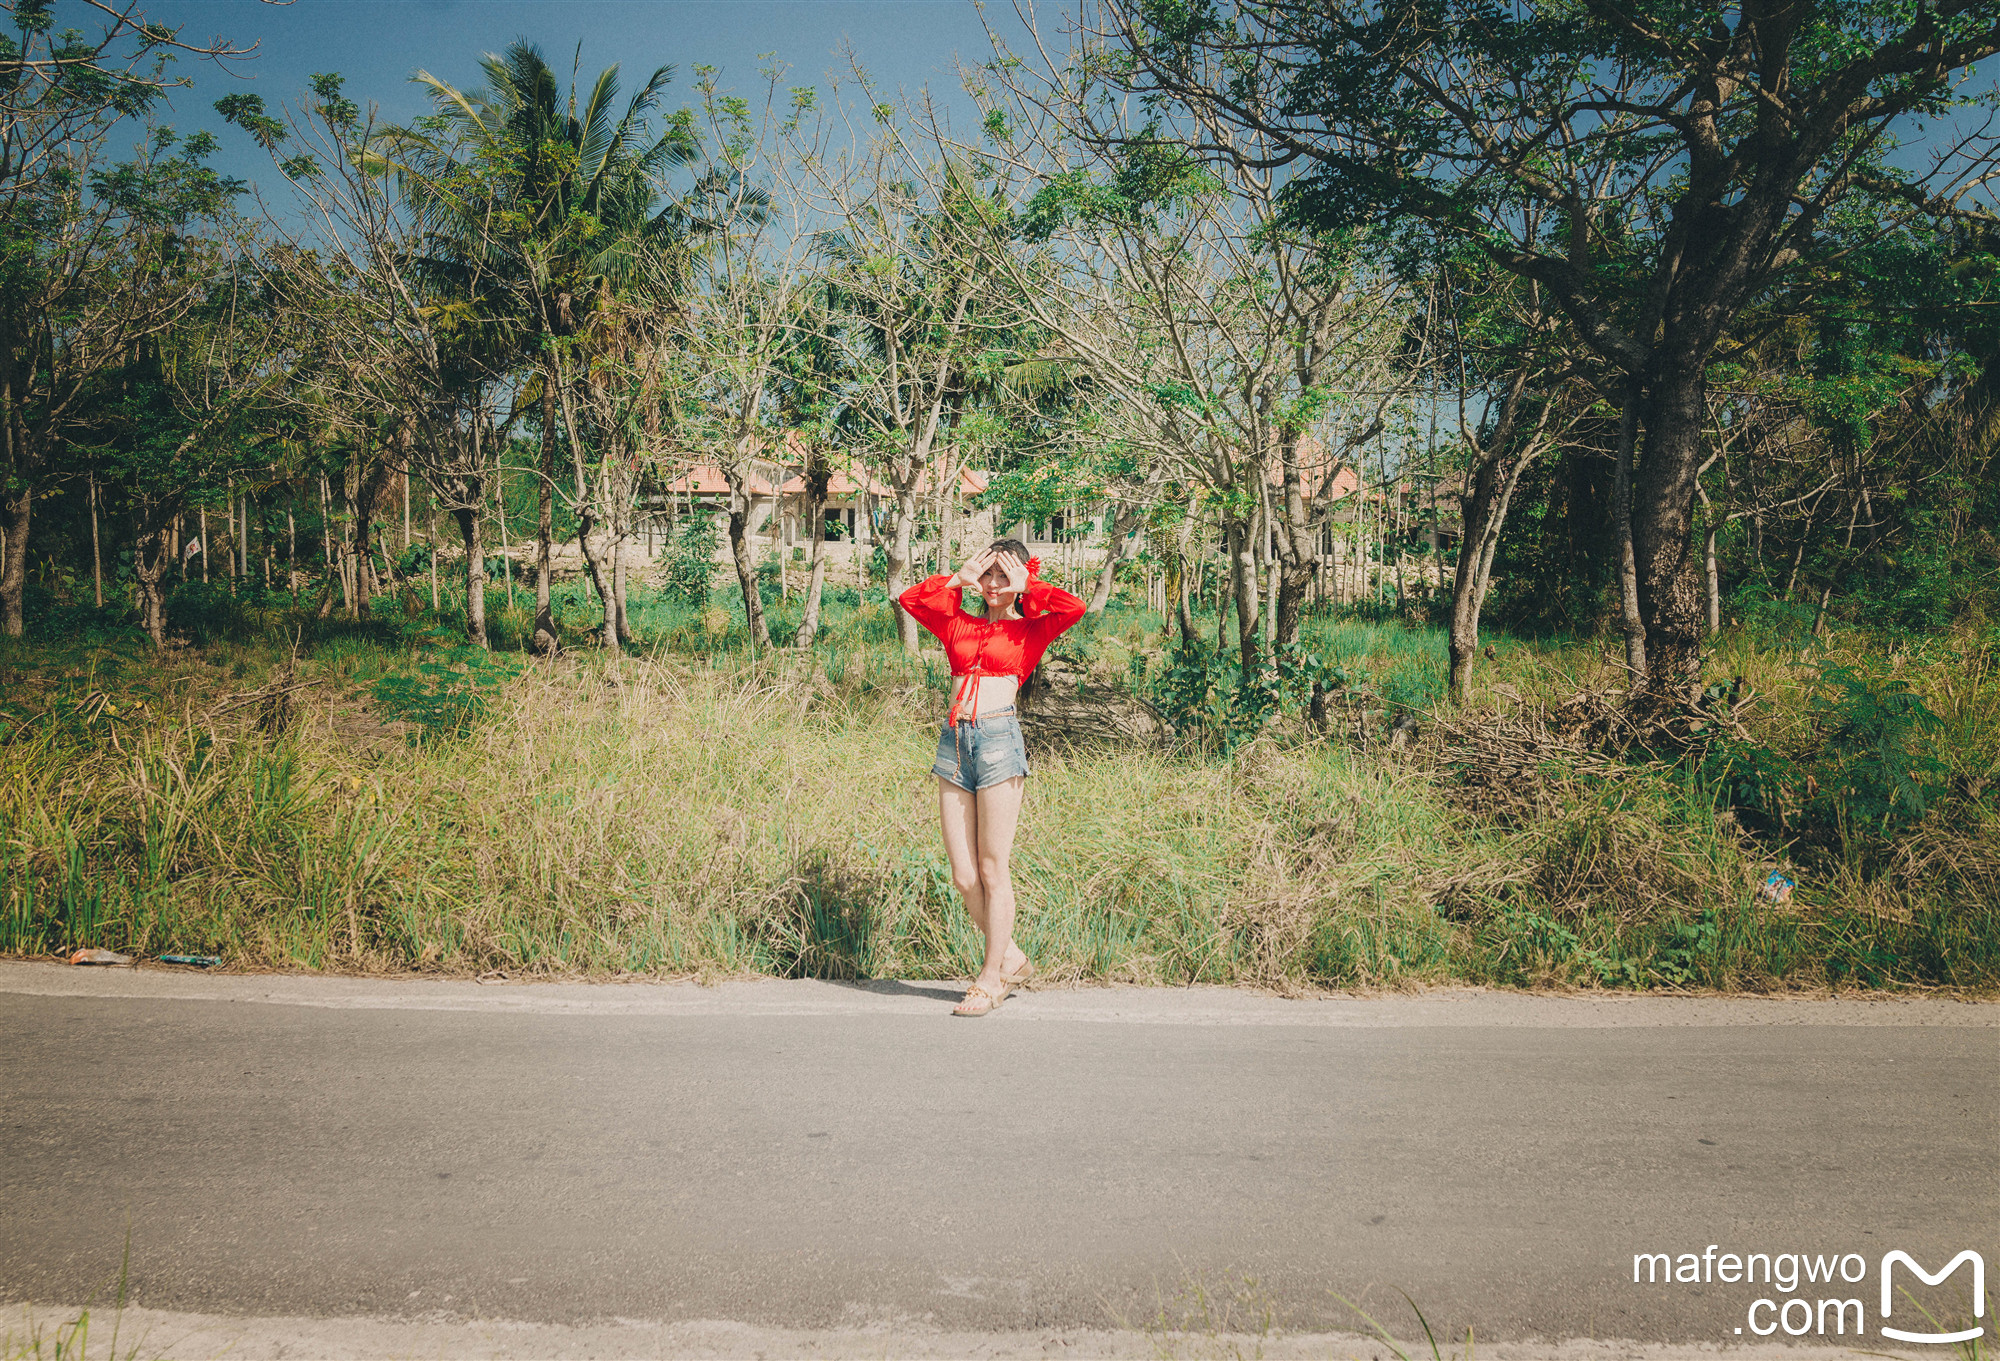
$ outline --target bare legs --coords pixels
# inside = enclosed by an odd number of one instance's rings
[[[1026,957],[1012,942],[1015,902],[1010,872],[1010,859],[1024,788],[1024,778],[1018,776],[974,794],[939,778],[941,826],[954,881],[976,926],[986,936],[986,953],[976,984],[997,996],[1003,971],[1017,970]]]

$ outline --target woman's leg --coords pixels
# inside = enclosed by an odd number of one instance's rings
[[[984,899],[985,919],[981,924],[988,940],[985,961],[977,982],[990,991],[998,987],[1002,972],[1015,965],[1010,955],[1026,958],[1011,946],[1016,907],[1010,873],[1010,857],[1025,786],[1024,777],[1017,776],[977,792],[977,857],[978,875]]]
[[[974,923],[983,933],[986,928],[987,908],[979,871],[979,830],[975,795],[938,776],[941,826],[953,881]]]

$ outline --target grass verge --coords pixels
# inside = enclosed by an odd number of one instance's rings
[[[416,623],[327,630],[293,662],[283,626],[158,660],[115,637],[82,649],[14,646],[0,666],[19,685],[0,759],[0,952],[39,954],[92,944],[140,953],[220,954],[233,966],[611,975],[956,976],[974,967],[979,940],[957,904],[937,835],[929,758],[946,678],[938,656],[906,657],[889,642],[886,609],[871,602],[840,616],[818,649],[747,656],[693,610],[662,617],[649,657],[580,652],[552,665],[459,657]],[[1608,774],[1548,760],[1524,776],[1533,796],[1492,803],[1469,794],[1463,754],[1435,733],[1405,749],[1284,720],[1226,755],[1119,747],[1040,755],[1014,860],[1022,941],[1048,980],[1250,984],[1290,991],[1460,982],[1539,987],[1774,989],[1829,986],[1991,988],[2000,980],[2000,847],[1987,786],[1939,800],[1865,853],[1755,831],[1699,764],[1630,761]],[[1315,644],[1421,712],[1438,674],[1435,634],[1396,626],[1315,620]],[[1483,674],[1473,709],[1500,713],[1593,681],[1594,650],[1508,644]],[[2000,685],[1959,670],[1933,688],[1964,782],[1979,781],[2000,724]],[[1783,725],[1810,708],[1798,667],[1737,644],[1721,662],[1757,674],[1775,697],[1768,752],[1813,737]],[[1070,646],[1106,677],[1139,674],[1131,659],[1158,645],[1157,621],[1131,614],[1100,621]],[[1791,902],[1770,903],[1756,890],[1780,863],[1802,881]]]

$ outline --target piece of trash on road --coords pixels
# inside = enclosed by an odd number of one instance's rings
[[[1771,903],[1780,904],[1787,902],[1796,886],[1796,881],[1780,872],[1774,870],[1758,890],[1758,897]]]
[[[69,958],[69,963],[73,965],[130,965],[134,962],[133,957],[102,948],[83,948],[75,951]]]
[[[221,964],[220,956],[167,954],[158,956],[156,962],[185,965],[207,968]]]

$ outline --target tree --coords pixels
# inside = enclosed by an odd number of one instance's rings
[[[685,200],[692,235],[678,361],[684,379],[675,404],[677,442],[719,468],[730,490],[728,541],[753,646],[770,647],[751,537],[751,473],[754,462],[783,449],[787,432],[777,424],[784,378],[801,372],[797,351],[814,340],[809,315],[818,286],[811,265],[815,234],[807,197],[796,179],[798,158],[813,156],[815,129],[806,122],[815,102],[811,89],[782,90],[783,68],[766,67],[761,109],[721,89],[714,68],[696,68],[709,162]],[[819,572],[820,534],[815,542],[815,572]],[[808,612],[816,619],[816,595]]]
[[[794,433],[803,451],[801,478],[807,523],[811,526],[810,560],[802,616],[791,645],[800,649],[811,647],[819,628],[826,569],[826,504],[835,470],[832,452],[844,410],[839,399],[841,352],[831,319],[835,312],[831,288],[819,277],[801,297],[792,344],[784,350],[777,370],[774,398],[784,430]]]
[[[433,226],[397,190],[383,144],[397,140],[345,94],[339,74],[314,75],[308,97],[280,120],[255,95],[237,94],[218,102],[217,108],[265,147],[294,190],[298,212],[273,217],[268,229],[283,243],[271,256],[268,287],[307,338],[300,345],[294,389],[323,427],[345,432],[349,455],[342,489],[351,498],[350,534],[343,542],[342,580],[352,580],[351,609],[365,613],[372,593],[371,536],[394,475],[417,471],[458,526],[464,558],[468,642],[486,647],[484,555],[480,532],[487,480],[501,437],[490,414],[493,387],[503,380],[519,335],[515,320],[495,298],[503,284],[489,257],[439,258]]]
[[[432,238],[441,268],[484,271],[499,281],[482,296],[489,305],[505,305],[539,381],[541,448],[535,647],[546,654],[558,646],[549,602],[556,449],[567,437],[580,548],[605,607],[608,637],[616,637],[614,590],[596,531],[603,526],[602,499],[590,490],[590,470],[573,411],[574,388],[590,363],[578,344],[592,310],[635,275],[642,251],[669,242],[685,225],[681,205],[661,202],[660,177],[668,167],[687,163],[696,152],[691,120],[677,114],[656,131],[649,121],[674,70],[659,66],[620,111],[617,65],[603,70],[585,93],[573,84],[565,102],[554,72],[536,46],[521,41],[483,60],[486,86],[468,95],[425,71],[414,77],[431,91],[436,115],[381,140],[381,154],[399,170]]]
[[[887,586],[903,647],[914,653],[923,633],[896,602],[908,580],[921,489],[934,483],[940,461],[975,402],[981,362],[995,345],[1002,346],[1008,321],[995,313],[994,238],[1009,230],[1007,207],[984,191],[967,167],[942,153],[935,138],[913,137],[911,127],[858,76],[875,129],[843,155],[806,158],[807,203],[825,226],[815,239],[830,306],[825,333],[837,348],[838,422],[860,462],[879,474],[894,498],[885,549]]]
[[[1111,410],[1138,485],[1177,486],[1219,517],[1237,618],[1238,659],[1246,678],[1258,669],[1262,633],[1285,645],[1296,641],[1303,602],[1318,569],[1320,533],[1333,509],[1335,477],[1359,447],[1382,434],[1386,413],[1406,392],[1412,369],[1395,355],[1408,304],[1392,278],[1368,265],[1363,236],[1324,237],[1285,220],[1278,181],[1258,167],[1260,134],[1214,124],[1207,139],[1233,152],[1190,152],[1185,138],[1155,120],[1135,125],[1130,108],[1112,100],[1089,52],[1035,71],[1003,57],[974,86],[986,109],[984,154],[1031,187],[1003,260],[1008,296],[1034,328],[1056,339],[1049,349],[1089,373],[1094,404]]]
[[[203,164],[214,142],[203,134],[179,141],[167,130],[145,126],[146,143],[131,161],[113,166],[105,150],[112,131],[127,119],[144,120],[166,91],[187,81],[166,75],[166,59],[178,53],[230,61],[250,54],[220,41],[205,47],[182,42],[170,27],[148,22],[138,9],[87,0],[84,7],[101,18],[96,35],[54,27],[50,0],[13,0],[0,8],[12,21],[13,33],[0,32],[0,309],[0,633],[17,636],[23,631],[23,596],[34,500],[62,473],[56,462],[69,423],[79,418],[103,373],[123,367],[135,345],[171,322],[183,300],[150,286],[148,275],[188,225],[219,212],[240,187]]]
[[[1481,617],[1504,527],[1517,488],[1538,457],[1554,445],[1577,415],[1579,402],[1574,383],[1565,384],[1559,348],[1551,343],[1552,318],[1546,313],[1539,285],[1489,268],[1476,257],[1449,263],[1440,273],[1444,305],[1434,323],[1442,345],[1439,370],[1452,376],[1459,436],[1461,533],[1454,573],[1448,637],[1449,691],[1454,700],[1463,701],[1479,644]]]
[[[66,432],[69,445],[88,460],[109,501],[128,510],[141,626],[157,647],[165,647],[165,577],[175,560],[175,526],[189,509],[228,507],[232,552],[240,549],[234,490],[269,471],[272,461],[259,427],[286,380],[280,321],[259,295],[256,254],[248,229],[239,224],[234,230],[181,238],[172,258],[146,270],[147,287],[176,302],[174,318],[133,344],[126,363],[101,375],[96,395]]]
[[[1627,594],[1636,686],[1678,687],[1692,677],[1701,653],[1705,609],[1690,544],[1697,480],[1705,458],[1708,371],[1821,248],[1819,231],[1832,209],[1864,190],[1922,211],[1952,211],[1982,171],[1991,144],[1972,138],[1968,156],[1923,175],[1898,173],[1889,154],[1900,125],[1949,110],[1965,72],[2000,49],[2000,14],[1981,0],[1942,0],[1890,6],[1761,0],[1696,14],[1674,0],[1598,0],[1510,9],[1472,0],[1387,0],[1324,5],[1297,0],[1239,0],[1227,6],[1192,6],[1173,0],[1107,0],[1102,32],[1123,50],[1107,67],[1125,88],[1203,112],[1198,147],[1241,158],[1243,149],[1205,134],[1214,125],[1254,129],[1266,140],[1252,163],[1288,169],[1287,199],[1298,219],[1329,231],[1360,224],[1453,235],[1541,289],[1567,320],[1573,348],[1624,415],[1623,464],[1632,469]]]

